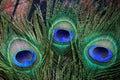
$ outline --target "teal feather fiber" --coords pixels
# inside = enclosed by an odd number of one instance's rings
[[[37,9],[34,13],[31,21],[28,21],[26,17],[16,18],[15,18],[11,21],[10,17],[3,12],[0,12],[0,79],[7,80],[119,80],[120,78],[120,43],[120,8],[118,8],[116,4],[117,2],[109,4],[108,6],[98,11],[97,10],[97,3],[93,5],[94,4],[86,4],[85,5],[81,2],[73,4],[69,4],[69,7],[66,6],[66,3],[61,3],[60,0],[56,0],[55,4],[53,9],[51,10],[53,2],[52,0],[47,0],[46,20],[43,19],[41,10],[38,7]],[[37,56],[36,59],[30,66],[26,67],[21,67],[14,64],[13,58],[14,54],[23,50],[33,50],[35,55]],[[94,59],[89,55],[89,51],[90,47],[95,45],[96,47],[96,45],[111,50],[112,54],[111,60],[110,61],[105,63],[97,61]],[[58,28],[62,28],[63,30],[62,31],[66,33],[68,29],[74,33],[74,37],[68,42],[60,42],[55,40],[54,37],[54,30]],[[31,59],[31,55],[28,55],[28,58]],[[19,58],[16,57],[17,60],[22,59],[21,57]],[[89,5],[92,7],[90,9]],[[84,8],[81,6],[85,6]],[[102,56],[105,57],[106,55]]]

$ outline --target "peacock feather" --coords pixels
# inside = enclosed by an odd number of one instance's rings
[[[6,8],[9,0],[8,0],[0,1],[0,11],[1,9],[0,16],[0,80],[120,80],[120,70],[120,41],[120,6],[119,0],[74,0],[76,1],[70,0],[65,0],[67,1],[61,0],[41,0],[40,2],[36,0],[22,0],[15,0],[11,0],[9,1],[16,7]],[[44,7],[42,7],[44,3]]]

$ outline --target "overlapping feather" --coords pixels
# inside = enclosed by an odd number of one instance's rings
[[[4,78],[6,80],[94,80],[111,79],[118,78],[119,80],[120,67],[119,69],[120,63],[120,54],[119,49],[120,45],[120,35],[119,37],[120,31],[119,32],[120,23],[120,9],[115,6],[117,5],[112,4],[108,6],[103,10],[97,11],[97,7],[93,8],[95,6],[91,4],[84,4],[85,5],[85,9],[81,8],[83,4],[82,2],[77,3],[69,7],[65,7],[65,3],[62,3],[58,0],[56,0],[54,7],[53,8],[53,3],[55,3],[51,0],[48,0],[47,8],[46,21],[43,20],[41,10],[37,9],[32,18],[31,22],[26,19],[28,18],[16,18],[11,21],[4,13],[0,13],[0,76]],[[32,43],[35,46],[41,51],[41,48],[43,53],[42,63],[36,68],[27,72],[18,70],[17,71],[15,67],[11,66],[8,58],[8,54],[7,49],[8,51],[8,45],[10,40],[16,37],[20,37],[25,39]],[[93,40],[96,37],[104,35],[112,37],[117,45],[117,49],[116,53],[117,57],[115,61],[112,65],[108,67],[102,68],[98,66],[94,66],[86,62],[88,61],[84,58],[84,50],[87,44]],[[49,41],[48,38],[47,31],[49,31],[49,27],[45,25],[48,23],[53,24],[51,23],[58,19],[57,18],[66,17],[67,17],[72,20],[76,25],[78,39],[76,39],[74,43],[70,42],[70,47],[68,47],[69,49],[65,55],[58,55],[52,48],[52,46],[53,40]],[[87,5],[91,5],[92,9],[91,8],[87,10]],[[66,14],[64,15],[58,15],[61,13]],[[68,15],[67,14],[71,14],[71,17]]]

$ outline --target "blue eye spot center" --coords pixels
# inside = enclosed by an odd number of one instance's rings
[[[100,52],[101,57],[104,58],[108,57],[108,50],[106,48],[102,47],[97,47],[93,50],[93,54],[97,55],[98,53],[98,56]]]
[[[60,42],[64,42],[62,43],[69,42],[74,38],[74,32],[71,30],[59,28],[56,28],[54,31],[54,36],[53,37],[55,41]]]
[[[17,53],[13,56],[13,60],[14,64],[20,67],[28,67],[32,65],[36,60],[36,53],[35,55],[34,51],[30,50],[24,50],[20,51],[16,52]]]
[[[94,60],[98,62],[109,62],[112,58],[112,51],[109,49],[104,47],[96,46],[91,46],[88,51],[88,54],[92,60]]]
[[[70,35],[69,31],[65,30],[58,30],[56,36],[59,38],[69,38],[70,36]]]
[[[26,62],[24,61],[31,61],[32,59],[32,53],[31,55],[30,51],[21,51],[17,53],[16,58],[17,61],[23,64]]]

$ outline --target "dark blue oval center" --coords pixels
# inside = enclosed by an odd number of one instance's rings
[[[64,29],[60,28],[56,28],[54,31],[54,33],[53,37],[55,41],[60,42],[67,43],[65,42],[70,42],[74,37],[74,32],[71,30]]]
[[[36,60],[36,55],[33,50],[24,50],[16,52],[14,56],[13,57],[13,63],[18,66],[21,67],[28,67],[32,65]]]
[[[99,62],[109,62],[112,58],[112,51],[110,49],[103,47],[95,46],[93,46],[89,48],[89,53],[88,53],[90,57],[94,60],[98,61]]]

